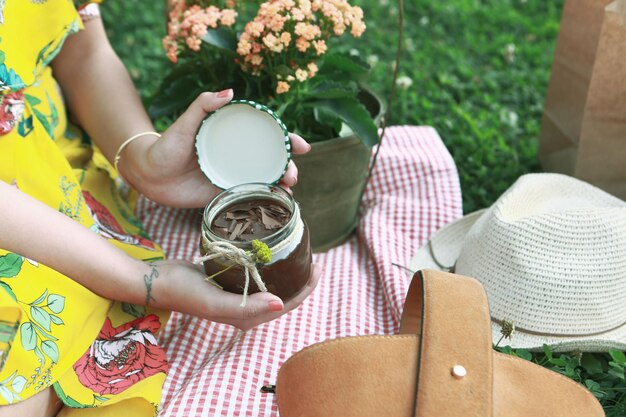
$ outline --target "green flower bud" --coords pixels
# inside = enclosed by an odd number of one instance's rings
[[[272,254],[271,250],[268,245],[263,242],[259,240],[252,240],[252,247],[253,247],[252,251],[254,258],[257,263],[268,263],[272,261]]]

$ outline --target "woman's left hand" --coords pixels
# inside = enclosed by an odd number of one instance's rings
[[[198,165],[194,142],[198,128],[207,115],[231,101],[233,96],[232,90],[225,90],[218,93],[207,92],[200,94],[184,113],[162,135],[161,139],[149,141],[144,139],[131,143],[125,150],[120,166],[122,176],[130,182],[132,186],[152,200],[166,206],[191,208],[205,206],[220,190],[210,183]],[[289,162],[288,168],[280,183],[282,187],[288,190],[297,183],[297,169],[293,161]],[[311,147],[306,141],[296,134],[290,134],[292,150],[293,154],[303,154],[309,151]]]

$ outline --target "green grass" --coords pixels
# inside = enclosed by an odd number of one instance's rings
[[[488,206],[522,174],[539,170],[537,159],[537,139],[540,131],[541,117],[563,1],[519,0],[451,0],[444,2],[424,0],[405,0],[405,39],[400,74],[412,79],[413,85],[399,91],[391,113],[391,123],[431,125],[437,129],[457,163],[461,179],[465,212]],[[146,103],[167,70],[167,62],[160,45],[165,29],[163,2],[126,2],[110,0],[102,7],[109,35],[114,47],[125,62]],[[626,384],[624,374],[626,359],[619,351],[607,354],[530,355],[527,351],[509,352],[535,361],[585,385],[601,400],[608,416],[626,416]],[[348,44],[363,56],[378,61],[373,67],[371,87],[385,96],[390,92],[390,65],[394,59],[397,34],[397,8],[392,0],[353,0],[364,8],[368,27],[365,36]]]

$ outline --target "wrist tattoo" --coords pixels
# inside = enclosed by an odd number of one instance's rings
[[[146,303],[145,301],[146,306],[150,304],[150,301],[156,301],[156,299],[152,296],[151,291],[152,293],[152,288],[153,280],[159,277],[159,273],[155,264],[148,264],[151,268],[150,274],[144,274],[144,281],[146,288],[147,293],[146,294]]]

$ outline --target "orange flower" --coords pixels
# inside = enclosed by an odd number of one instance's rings
[[[321,35],[321,30],[318,25],[303,23],[305,22],[300,22],[295,25],[295,34],[300,36],[307,40],[312,40]]]
[[[283,43],[285,47],[288,47],[291,41],[291,33],[287,32],[283,32],[280,36],[280,41]]]
[[[245,33],[243,34],[242,34],[238,44],[237,51],[238,55],[244,56],[248,55],[251,51],[252,47],[252,45],[249,41],[249,36]]]
[[[308,74],[307,71],[300,68],[298,68],[295,72],[295,76],[298,81],[303,82],[308,78]]]
[[[276,93],[278,94],[282,94],[288,92],[290,88],[290,86],[287,82],[283,81],[279,81],[277,84]]]
[[[351,35],[355,37],[360,37],[364,32],[366,28],[365,24],[361,21],[362,22],[356,22],[352,24],[351,31]]]
[[[224,9],[226,10],[222,10],[222,14],[220,19],[220,23],[225,26],[231,26],[235,23],[237,15],[237,12],[231,9]]]
[[[298,50],[298,51],[302,52],[306,52],[306,51],[311,45],[311,43],[304,38],[303,37],[299,37],[296,41],[295,45]]]
[[[317,55],[321,55],[325,53],[327,50],[327,46],[324,40],[317,40],[313,42],[314,47],[316,51]]]
[[[317,74],[318,70],[318,66],[313,62],[309,62],[307,65],[307,68],[309,73],[309,77],[311,78],[315,76]]]

